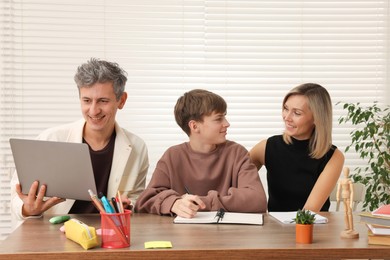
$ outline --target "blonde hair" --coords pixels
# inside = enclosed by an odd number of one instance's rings
[[[326,89],[319,84],[311,83],[305,83],[294,88],[288,92],[283,101],[283,107],[290,96],[297,95],[302,95],[307,97],[309,109],[311,110],[314,120],[314,129],[309,141],[309,151],[312,158],[318,159],[324,156],[328,152],[332,145],[332,105],[330,96]],[[283,136],[284,141],[288,144],[292,143],[291,137],[284,133]]]

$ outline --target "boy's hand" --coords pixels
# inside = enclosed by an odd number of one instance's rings
[[[171,211],[177,215],[183,217],[187,218],[191,218],[194,217],[199,209],[205,209],[206,205],[204,203],[197,195],[193,195],[185,194],[181,197],[181,199],[176,200],[172,207]]]

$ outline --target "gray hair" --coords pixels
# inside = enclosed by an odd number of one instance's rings
[[[122,69],[121,69],[117,63],[110,62],[93,58],[90,59],[90,60],[83,64],[78,67],[74,79],[77,85],[78,89],[85,87],[90,87],[97,83],[101,83],[112,82],[115,95],[117,100],[119,100],[124,92],[127,79],[127,73]]]

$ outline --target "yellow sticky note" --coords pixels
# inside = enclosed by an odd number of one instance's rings
[[[162,248],[172,248],[172,243],[169,241],[149,241],[144,243],[145,247],[145,249]]]

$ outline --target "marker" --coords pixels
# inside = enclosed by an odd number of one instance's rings
[[[123,222],[122,222],[121,218],[114,215],[114,216],[107,218],[110,219],[114,223],[118,230],[124,238],[127,238],[126,233],[124,230]],[[113,213],[111,214],[119,213],[121,212],[115,212],[114,208],[112,207],[110,202],[108,200],[103,194],[101,197],[101,200],[105,209],[107,213]],[[100,192],[99,195],[101,195]],[[115,201],[115,198],[114,199]]]
[[[65,222],[69,220],[70,218],[70,216],[56,216],[51,218],[50,217],[49,222],[53,224],[57,224]]]
[[[98,211],[102,212],[106,212],[105,211],[100,201],[97,197],[96,194],[95,195],[91,189],[88,190],[88,191],[95,206],[98,210]]]
[[[107,213],[115,213],[115,212],[111,205],[105,196],[102,196],[101,199],[102,203],[104,208]]]

